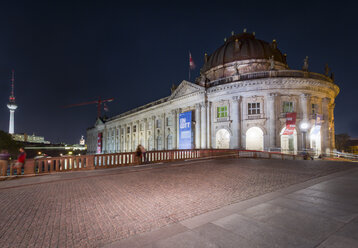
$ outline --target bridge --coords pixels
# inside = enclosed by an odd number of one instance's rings
[[[19,176],[23,175],[30,176],[47,173],[71,171],[88,170],[109,168],[125,166],[131,166],[144,163],[172,162],[193,159],[197,159],[222,156],[229,156],[245,158],[261,158],[272,159],[295,160],[302,160],[304,156],[272,152],[228,149],[192,149],[184,150],[180,150],[146,151],[146,158],[142,157],[140,162],[134,152],[107,154],[86,155],[74,156],[46,157],[26,160],[23,170],[14,171],[11,167],[9,172],[9,176]]]
[[[147,152],[149,164],[141,164],[136,158],[134,153],[91,155],[28,160],[22,175],[13,176],[14,180],[0,181],[0,200],[2,208],[0,215],[0,242],[3,247],[203,247],[358,247],[358,170],[357,163],[316,160],[305,160],[300,156],[252,151],[228,150],[176,150]]]

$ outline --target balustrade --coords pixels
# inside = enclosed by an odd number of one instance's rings
[[[144,163],[152,163],[176,161],[191,159],[210,157],[225,156],[229,155],[237,157],[254,158],[267,158],[292,160],[303,159],[302,156],[272,152],[255,151],[247,150],[225,149],[191,149],[189,150],[173,150],[151,151],[146,152],[145,156],[138,158],[134,152],[107,154],[89,155],[47,158],[33,159],[27,159],[24,168],[19,170],[14,171],[14,169],[10,168],[10,175],[27,175],[42,174],[60,172],[85,170],[89,170],[115,167],[136,165]]]

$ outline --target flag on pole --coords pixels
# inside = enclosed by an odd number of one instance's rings
[[[106,103],[104,103],[104,111],[107,112],[109,111],[108,106],[107,107]]]
[[[192,58],[190,51],[189,52],[189,66],[191,70],[194,70],[195,68],[195,64]]]

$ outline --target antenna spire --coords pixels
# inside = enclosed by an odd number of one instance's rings
[[[15,103],[14,88],[14,69],[12,69],[11,85],[11,94],[9,98],[10,103]]]

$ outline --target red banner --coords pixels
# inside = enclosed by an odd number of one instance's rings
[[[294,132],[296,125],[296,113],[294,112],[290,113],[286,113],[286,127],[282,135],[292,135]]]

